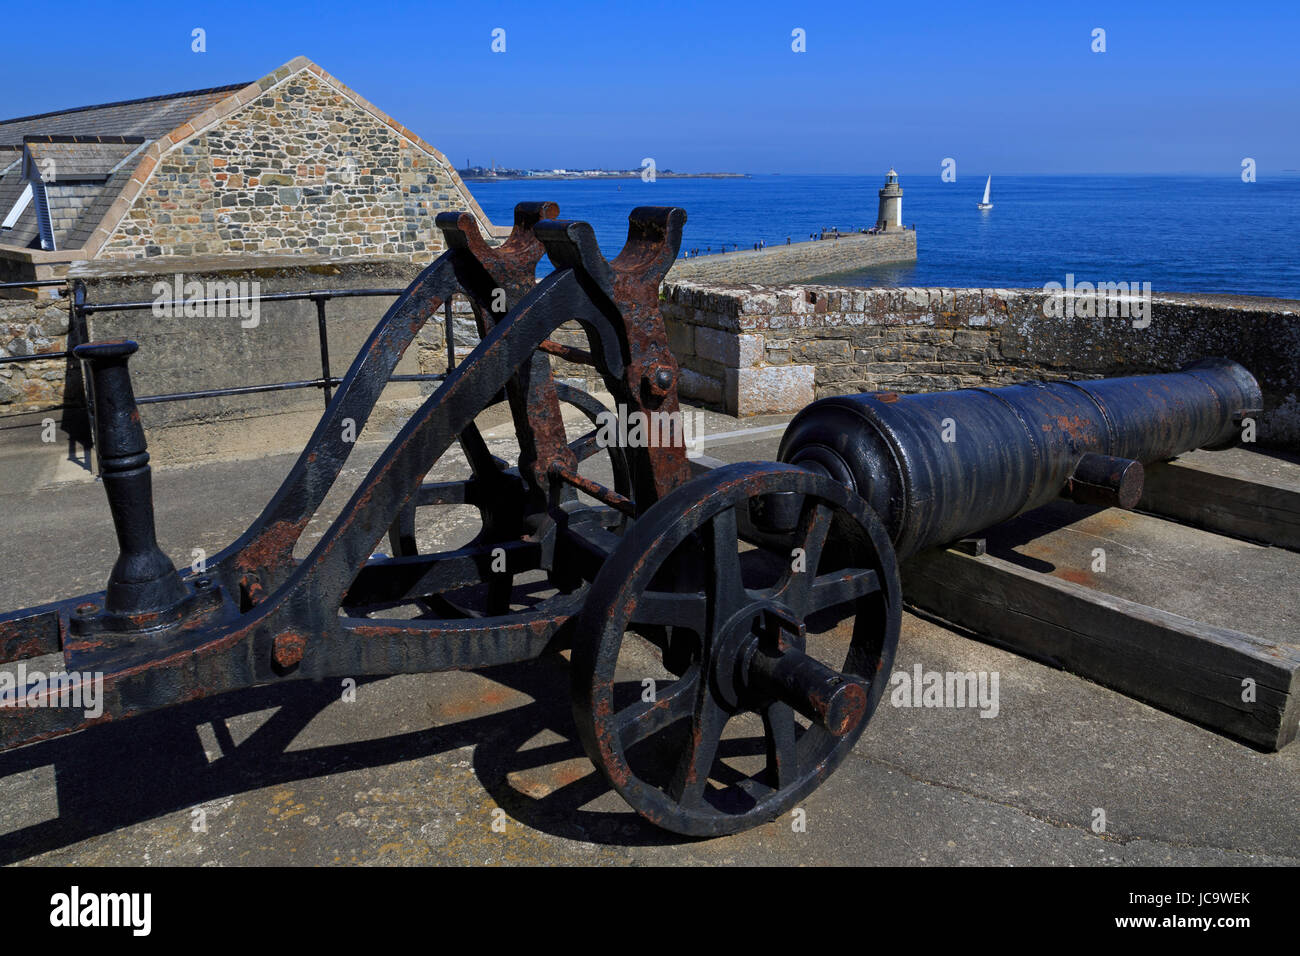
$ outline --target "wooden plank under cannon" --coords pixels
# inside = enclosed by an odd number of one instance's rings
[[[904,600],[941,619],[976,632],[991,643],[1059,667],[1217,731],[1271,750],[1277,750],[1296,737],[1300,716],[1300,648],[1200,622],[1026,568],[992,555],[972,556],[949,548],[919,554],[903,564]],[[1254,701],[1242,701],[1247,681],[1253,681]]]
[[[1280,460],[1271,463],[1276,466],[1266,472],[1257,463],[1267,460],[1256,453],[1249,474],[1235,473],[1222,453],[1199,453],[1175,461],[1146,466],[1143,495],[1137,509],[1225,534],[1292,549],[1300,548],[1300,466]]]

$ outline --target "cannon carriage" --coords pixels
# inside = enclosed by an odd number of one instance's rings
[[[1230,439],[1237,419],[1259,406],[1258,386],[1234,363],[1215,362],[1174,375],[1096,383],[903,397],[881,395],[816,402],[791,423],[778,461],[697,467],[687,456],[677,394],[678,371],[659,309],[659,286],[676,256],[686,216],[679,208],[634,209],[623,252],[607,262],[587,223],[559,220],[554,203],[520,204],[509,240],[489,247],[468,214],[438,216],[448,250],[419,275],[372,332],[285,482],[247,532],[198,571],[178,571],[156,544],[147,450],[127,371],[133,342],[99,342],[78,347],[93,383],[101,472],[121,550],[105,590],[0,616],[0,662],[61,652],[68,673],[104,675],[104,713],[91,721],[67,707],[0,708],[0,748],[18,746],[197,698],[279,681],[481,668],[567,652],[575,723],[587,754],[632,808],[660,827],[695,837],[733,833],[774,818],[810,794],[849,753],[883,694],[899,636],[902,596],[896,555],[953,540],[1063,493],[1131,507],[1143,463]],[[448,329],[448,373],[373,466],[306,557],[294,555],[402,354],[425,323],[457,292],[470,299],[482,339],[458,364]],[[553,377],[548,355],[591,364],[624,411],[669,421],[669,441],[619,446],[598,441],[598,429],[569,442],[560,405],[568,403],[596,424],[603,406]],[[482,528],[465,546],[426,554],[415,535],[419,516],[464,504],[478,509]],[[518,447],[517,461],[495,458],[475,425],[476,416],[498,402],[508,403]],[[454,443],[464,452],[471,474],[459,482],[428,479]],[[588,349],[559,344],[550,337],[571,320],[586,333]],[[611,480],[597,481],[578,466],[604,455]],[[949,418],[967,435],[948,443],[937,427]],[[543,253],[556,271],[534,282]]]

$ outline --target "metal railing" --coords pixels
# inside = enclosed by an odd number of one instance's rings
[[[315,304],[321,376],[311,379],[178,392],[138,397],[137,404],[148,404],[311,388],[322,388],[326,408],[331,403],[333,388],[343,381],[331,373],[328,327],[326,305],[332,299],[388,296],[396,297],[405,292],[405,288],[365,288],[333,290],[321,289],[221,298],[187,299],[180,303],[187,308],[214,305],[229,307],[244,303],[311,301]],[[92,303],[86,301],[84,284],[77,282],[73,291],[72,310],[82,321],[91,314],[155,309],[155,301]],[[449,367],[454,363],[454,334],[452,304],[449,300],[444,303]],[[446,377],[443,373],[426,374],[398,374],[390,376],[389,382],[440,381]]]
[[[222,305],[229,308],[248,303],[308,301],[314,302],[321,374],[316,378],[138,396],[136,402],[141,405],[313,388],[322,388],[325,406],[330,406],[334,388],[344,380],[332,374],[326,304],[336,298],[397,297],[405,292],[405,288],[364,288],[360,289],[321,289],[201,299],[186,299],[179,304],[188,307]],[[85,284],[78,279],[73,285],[70,307],[69,336],[86,340],[86,318],[92,314],[147,310],[154,310],[156,301],[88,302]],[[443,304],[444,310],[448,373],[455,367],[455,344],[453,306],[450,299]],[[74,357],[71,349],[61,351],[41,352],[16,356],[0,356],[0,364],[29,362]],[[89,377],[83,377],[92,448],[97,444],[94,392]],[[445,380],[446,373],[394,374],[389,377],[388,382],[435,382]],[[0,283],[0,289],[66,286],[66,279],[52,279]]]
[[[55,278],[40,280],[36,279],[5,282],[0,282],[0,289],[19,288],[30,288],[43,287],[62,286],[66,284],[66,280]]]

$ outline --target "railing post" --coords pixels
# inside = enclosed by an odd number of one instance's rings
[[[332,374],[330,368],[326,314],[326,298],[322,295],[313,295],[316,308],[321,365],[324,384],[324,398],[327,409],[332,401]]]
[[[103,464],[100,448],[96,395],[93,376],[86,373],[86,364],[83,360],[81,375],[86,406],[86,412],[91,438],[90,454],[94,456],[91,465],[97,479],[103,480]],[[75,334],[84,344],[89,338],[85,307],[87,294],[84,282],[78,278],[73,286],[69,332],[70,337]],[[68,350],[76,354],[76,345]]]

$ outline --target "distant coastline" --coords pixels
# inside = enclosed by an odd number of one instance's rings
[[[643,169],[623,170],[553,170],[491,169],[480,167],[469,167],[456,170],[462,181],[476,183],[485,182],[527,180],[580,180],[585,181],[615,179],[641,179],[645,173]],[[654,179],[750,179],[752,174],[729,172],[682,173],[669,170],[655,170]]]

